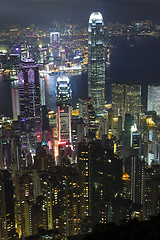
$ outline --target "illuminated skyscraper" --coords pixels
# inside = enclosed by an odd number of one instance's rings
[[[51,32],[50,35],[50,42],[51,44],[55,42],[55,41],[59,42],[60,37],[60,33],[58,32]]]
[[[19,99],[18,83],[18,80],[13,81],[11,83],[11,87],[12,101],[12,105],[13,117],[14,121],[17,121],[18,119],[18,115],[20,115]]]
[[[117,83],[113,83],[112,86],[112,105],[113,113],[113,117],[117,117],[120,116],[124,119],[125,114],[124,99],[124,95],[125,91],[124,84]]]
[[[90,164],[90,160],[89,156],[90,156],[89,152],[89,148],[88,144],[82,142],[78,144],[77,151],[77,162],[78,170],[80,181],[80,201],[81,203],[80,212],[82,220],[82,221],[87,218],[91,216],[91,186],[90,177],[91,173]]]
[[[138,119],[141,112],[141,85],[137,84],[125,84],[125,113],[128,113],[134,116],[134,120],[137,125],[138,125]]]
[[[60,57],[60,33],[58,32],[51,32],[50,35],[50,41],[51,49],[51,53],[53,57]]]
[[[95,138],[97,129],[96,125],[96,121],[95,110],[93,104],[93,99],[91,98],[88,98],[84,99],[79,99],[79,114],[80,118],[83,118],[84,124],[84,130],[85,138],[89,140],[88,141]]]
[[[88,33],[88,96],[92,98],[94,103],[95,111],[97,115],[100,115],[104,113],[105,93],[105,55],[104,34],[104,27],[103,18],[100,12],[93,12],[90,16],[89,20]]]
[[[57,229],[60,236],[58,239],[67,239],[67,237],[80,234],[81,232],[81,225],[80,212],[79,214],[81,204],[80,200],[79,191],[79,176],[75,170],[70,168],[63,168],[59,167],[54,170],[54,172],[50,173],[41,174],[40,179],[41,192],[44,197],[43,206],[48,216],[47,219],[48,230]]]
[[[137,157],[139,157],[141,153],[141,136],[140,132],[138,132],[136,124],[135,124],[131,126],[131,140],[130,144],[133,149],[133,155]]]
[[[41,139],[41,101],[40,90],[39,73],[39,69],[38,67],[33,60],[34,59],[27,59],[23,61],[22,60],[21,69],[18,76],[19,78],[19,89],[20,105],[20,109],[21,131],[21,136],[22,148],[25,152],[29,151],[33,156],[35,154],[36,144],[37,141],[38,143]]]
[[[72,92],[69,78],[65,76],[61,76],[63,77],[58,77],[57,82],[57,93],[56,98],[57,102],[58,114],[58,138],[59,144],[66,143],[71,143],[71,106]]]
[[[41,102],[42,106],[46,105],[46,100],[45,87],[45,80],[46,79],[42,78],[41,77],[40,82],[41,96]]]
[[[148,92],[147,107],[147,111],[153,111],[153,110],[157,112],[157,115],[160,115],[160,85],[149,85],[148,88]]]
[[[137,84],[129,84],[113,83],[112,86],[112,101],[113,117],[117,117],[120,116],[123,118],[123,122],[124,124],[124,119],[125,113],[129,114],[134,117],[134,120],[137,125],[138,125],[138,116],[140,115],[141,111],[141,85]]]
[[[20,49],[21,57],[21,61],[22,61],[27,58],[29,58],[29,46],[25,43],[21,43]]]

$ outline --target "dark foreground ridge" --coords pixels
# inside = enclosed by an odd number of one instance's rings
[[[134,219],[128,222],[123,221],[120,225],[116,225],[116,224],[112,222],[105,224],[99,224],[95,226],[92,232],[85,235],[83,235],[68,237],[68,240],[106,240],[104,239],[111,240],[115,239],[122,240],[159,240],[160,238],[160,214],[157,216],[151,217],[150,220],[146,221],[139,221],[136,219]],[[31,236],[24,239],[29,240],[34,240],[34,239],[38,240],[47,239],[44,237],[50,237],[50,239],[54,239],[59,240],[58,233],[57,231],[46,231],[41,229],[37,235]]]
[[[92,232],[86,235],[81,239],[86,240],[101,240],[105,239],[110,240],[116,239],[121,240],[156,240],[160,239],[160,215],[152,217],[149,221],[144,221],[140,222],[136,219],[134,219],[128,222],[122,222],[119,226],[114,223],[100,224],[96,225]]]

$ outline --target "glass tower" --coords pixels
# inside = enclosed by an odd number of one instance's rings
[[[104,27],[103,18],[100,12],[93,12],[90,16],[89,20],[88,33],[88,96],[92,98],[93,99],[96,115],[101,115],[104,113],[105,93],[105,55],[104,34]]]
[[[114,83],[111,85],[112,99],[112,103],[113,117],[116,118],[119,116],[121,116],[123,119],[124,121],[125,111],[125,89],[124,84],[118,83]]]
[[[69,78],[65,76],[61,76],[63,77],[58,77],[57,82],[57,86],[56,99],[58,111],[58,138],[59,144],[64,144],[68,143],[71,144],[71,108],[72,92]]]
[[[127,113],[131,114],[134,118],[134,122],[138,125],[139,121],[139,117],[141,112],[141,85],[134,83],[136,84],[125,84],[125,113]]]
[[[21,68],[18,76],[19,80],[19,90],[20,106],[20,110],[21,132],[21,136],[22,148],[25,152],[29,152],[32,154],[30,155],[35,155],[36,146],[36,142],[40,142],[41,140],[41,103],[40,88],[39,73],[39,69],[38,67],[33,60],[34,59],[27,59],[23,61],[20,67]]]
[[[12,107],[13,117],[14,121],[17,121],[18,119],[18,115],[20,115],[19,99],[19,91],[18,87],[19,83],[18,85],[18,80],[15,80],[11,82],[11,87],[12,103]]]
[[[125,114],[130,114],[134,117],[134,121],[138,126],[138,122],[139,116],[141,112],[141,85],[135,83],[135,84],[114,83],[113,83],[112,86],[112,103],[113,117],[117,117],[120,116],[123,118],[123,122],[124,122]]]
[[[160,85],[149,85],[148,87],[148,91],[147,106],[147,111],[153,111],[153,110],[157,112],[157,115],[160,115]]]

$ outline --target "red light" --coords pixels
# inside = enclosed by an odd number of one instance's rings
[[[40,139],[41,138],[41,134],[39,133],[37,133],[37,139]]]
[[[66,141],[60,141],[59,140],[58,145],[66,145]]]

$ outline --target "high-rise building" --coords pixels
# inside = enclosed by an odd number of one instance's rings
[[[137,84],[125,84],[125,113],[127,113],[131,114],[134,118],[135,123],[138,125],[138,122],[139,116],[141,112],[141,85]]]
[[[5,240],[9,240],[16,239],[15,234],[15,228],[14,213],[14,209],[13,190],[13,183],[11,178],[11,174],[6,170],[0,170],[0,239]]]
[[[45,87],[45,79],[44,78],[40,78],[40,84],[41,96],[41,100],[42,106],[46,105],[46,100]]]
[[[117,83],[113,83],[112,86],[112,101],[113,117],[116,117],[121,116],[123,119],[123,125],[124,123],[124,118],[126,113],[129,114],[134,117],[134,121],[138,126],[138,122],[139,116],[141,112],[141,85],[137,84],[131,84]]]
[[[42,147],[38,147],[37,150],[37,151],[34,162],[35,168],[39,171],[48,171],[53,168],[54,164],[54,162],[53,157],[49,154],[47,154],[46,150],[41,146]]]
[[[77,149],[77,164],[80,181],[80,199],[81,205],[80,212],[82,220],[82,221],[87,218],[90,217],[91,217],[91,186],[90,177],[91,171],[90,167],[89,148],[88,144],[84,143],[79,143]]]
[[[13,81],[11,82],[11,86],[12,102],[12,108],[13,114],[13,118],[16,122],[18,119],[18,115],[20,115],[20,112],[19,99],[18,83],[18,80]]]
[[[60,37],[60,33],[58,32],[51,32],[50,35],[50,42],[51,44],[56,41],[59,42]]]
[[[21,43],[20,48],[21,59],[22,61],[27,58],[29,58],[29,46],[25,43]]]
[[[3,136],[2,138],[3,134],[2,136],[2,130],[0,127],[0,169],[3,169]]]
[[[54,58],[60,57],[60,33],[58,32],[51,32],[50,35],[50,41],[51,49],[51,53]]]
[[[19,89],[20,105],[20,109],[21,131],[21,136],[22,148],[26,153],[29,149],[30,154],[35,156],[36,142],[39,142],[41,139],[41,101],[40,90],[39,73],[39,69],[37,65],[35,63],[33,59],[27,59],[23,61],[20,67],[21,68],[18,76],[19,78]]]
[[[121,116],[124,120],[125,112],[124,95],[125,91],[124,88],[124,84],[117,83],[113,83],[112,86],[112,105],[113,113],[113,117],[116,117]]]
[[[156,171],[151,167],[145,169],[144,178],[144,185],[143,202],[143,209],[144,219],[147,220],[148,220],[151,215],[153,215],[154,205],[159,202],[157,198],[155,201],[155,190],[158,189],[158,188],[154,186],[154,182],[153,180],[156,174]],[[158,208],[157,214],[159,211],[159,206]]]
[[[74,168],[69,168],[57,167],[53,173],[45,173],[40,176],[41,193],[44,197],[44,209],[46,209],[47,214],[48,230],[57,229],[60,235],[61,235],[61,239],[65,239],[69,236],[77,235],[81,233],[81,229],[80,228],[81,224],[80,215],[80,208],[79,183],[79,176]]]
[[[88,96],[92,98],[93,100],[96,114],[99,115],[103,114],[105,106],[104,107],[105,99],[105,55],[104,34],[104,24],[102,14],[99,12],[93,12],[90,16],[89,20],[88,33]]]
[[[148,91],[147,106],[147,111],[153,111],[153,110],[157,112],[157,115],[160,115],[160,85],[149,85],[148,87]]]
[[[59,144],[71,143],[71,106],[72,92],[69,78],[65,76],[61,76],[63,77],[58,77],[57,82],[57,87],[56,98],[58,111],[58,138]]]
[[[85,137],[88,141],[95,138],[97,129],[96,124],[96,119],[95,110],[93,104],[93,100],[92,98],[88,98],[86,99],[79,99],[79,114],[80,118],[83,118],[84,126],[84,133]]]
[[[121,193],[122,187],[122,162],[120,158],[116,155],[114,155],[113,150],[109,149],[109,142],[105,140],[104,141],[98,140],[89,143],[88,146],[90,168],[90,172],[91,194],[91,214],[93,226],[97,224],[98,223],[99,215],[99,209],[100,205],[104,202],[104,200],[110,199],[109,200],[113,199]]]
[[[83,141],[84,139],[84,123],[82,118],[78,119],[72,119],[71,123],[72,121],[71,127],[72,125],[72,143],[74,148],[76,148],[77,144]]]

